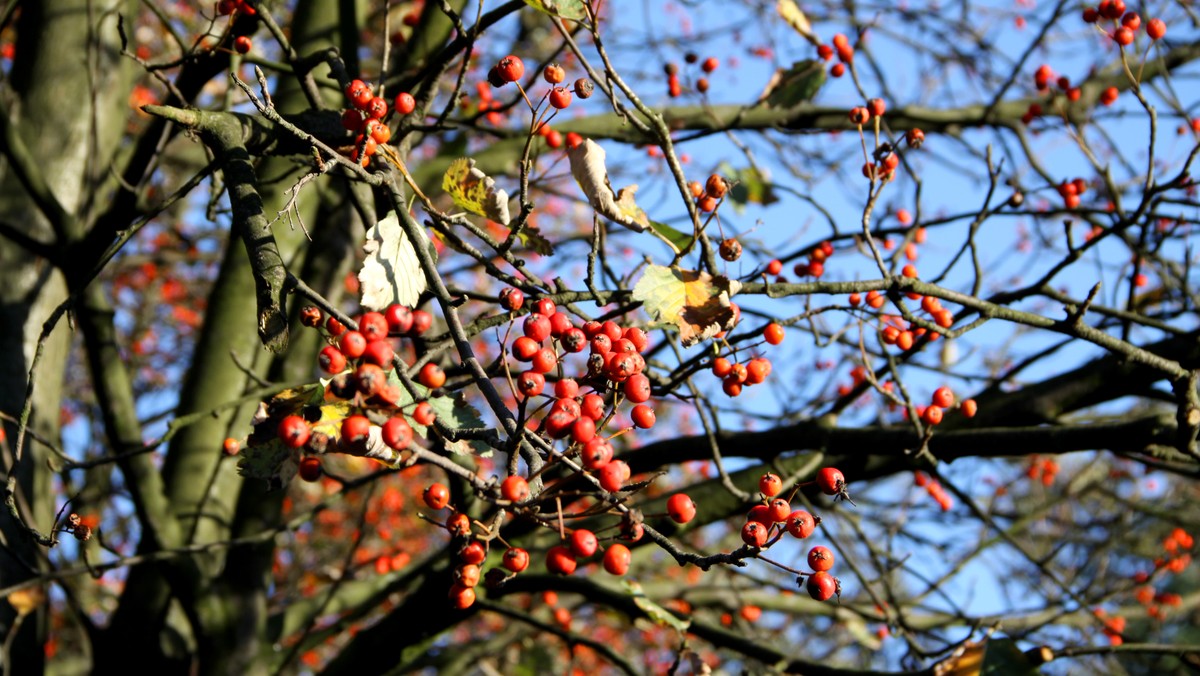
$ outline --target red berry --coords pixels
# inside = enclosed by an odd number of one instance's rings
[[[546,568],[552,573],[562,575],[569,575],[574,572],[577,565],[576,559],[568,547],[561,545],[556,545],[547,551],[546,560]]]
[[[948,408],[952,406],[954,402],[954,395],[950,387],[942,386],[935,391],[932,398],[932,403],[943,408]]]
[[[513,502],[521,502],[525,500],[529,497],[530,491],[527,481],[522,477],[518,475],[510,475],[501,483],[501,494],[504,499]]]
[[[784,330],[782,326],[776,323],[770,323],[765,328],[763,332],[763,336],[767,343],[773,345],[778,345],[783,342],[784,336]]]
[[[510,55],[499,60],[496,67],[499,76],[505,83],[510,82],[514,82],[522,78],[525,68],[522,60],[518,56]]]
[[[776,474],[768,472],[760,477],[758,485],[761,493],[768,497],[773,497],[779,494],[782,489],[782,479]]]
[[[569,540],[569,546],[573,554],[579,558],[587,558],[592,556],[598,548],[598,541],[595,535],[589,530],[583,529],[579,529],[572,533]]]
[[[223,444],[223,452],[228,456],[236,456],[240,450],[240,445],[238,441],[232,438],[226,438]]]
[[[519,310],[523,307],[525,298],[523,292],[519,289],[510,287],[503,290],[500,295],[500,305],[509,311],[515,311]]]
[[[816,480],[819,487],[825,495],[836,495],[840,493],[844,490],[845,484],[844,476],[840,470],[830,467],[825,467],[820,470],[817,475]]]
[[[410,115],[415,109],[416,103],[414,97],[409,92],[401,92],[396,96],[393,107],[396,112],[401,115]]]
[[[565,69],[557,63],[551,63],[546,66],[543,71],[543,77],[547,83],[554,85],[561,84],[565,79]]]
[[[921,416],[921,417],[924,422],[930,425],[939,425],[943,418],[943,409],[939,406],[935,405],[927,406]]]
[[[347,363],[345,355],[337,348],[331,345],[323,348],[318,356],[318,364],[322,371],[331,374],[335,374],[340,373],[345,370]]]
[[[459,555],[460,559],[465,563],[471,565],[477,565],[483,562],[486,558],[486,549],[481,542],[477,540],[473,540],[468,543],[460,550]]]
[[[823,546],[815,546],[810,551],[808,555],[808,564],[811,569],[815,571],[828,571],[833,567],[834,561],[834,555],[829,549]]]
[[[712,362],[712,373],[719,378],[724,378],[731,374],[733,365],[727,358],[719,357]]]
[[[529,554],[525,549],[513,547],[506,550],[503,556],[502,565],[512,572],[519,573],[523,571],[528,567],[529,561]]]
[[[609,492],[617,492],[621,490],[630,476],[630,470],[628,466],[624,461],[618,460],[611,460],[600,468],[598,479],[600,484],[603,489]]]
[[[443,369],[438,365],[431,362],[425,364],[420,371],[418,375],[418,380],[421,384],[430,389],[436,389],[442,387],[445,383],[446,379],[446,375]]]
[[[450,514],[445,523],[447,529],[452,536],[463,537],[470,535],[471,531],[471,522],[469,517],[464,513],[455,511]]]
[[[872,117],[882,117],[886,109],[886,102],[881,98],[875,98],[868,100],[866,108]]]
[[[360,80],[354,80],[347,85],[345,92],[347,97],[356,108],[360,108],[364,107],[371,97],[371,89],[367,84]]]
[[[299,476],[304,480],[310,482],[316,481],[320,478],[322,469],[320,460],[317,457],[309,456],[302,458],[299,464]]]
[[[427,426],[432,425],[436,418],[436,414],[433,410],[431,404],[427,401],[421,401],[415,408],[412,415],[413,419],[418,425]]]
[[[774,523],[774,518],[768,505],[764,504],[757,504],[751,508],[746,517],[748,521],[755,521],[764,525],[769,526]]]
[[[341,335],[339,342],[339,346],[343,354],[350,359],[356,359],[362,356],[366,349],[367,342],[364,336],[358,331],[347,331]]]
[[[678,493],[671,496],[668,500],[666,505],[668,514],[671,519],[677,523],[681,524],[685,524],[691,521],[696,515],[696,507],[694,503],[688,495],[683,493]]]
[[[642,429],[649,429],[653,427],[656,421],[656,415],[653,408],[645,404],[638,404],[630,411],[630,417],[635,426]]]
[[[480,576],[480,570],[478,564],[466,564],[457,568],[454,573],[455,584],[465,587],[473,587],[477,586]]]
[[[866,107],[859,106],[851,108],[848,114],[850,121],[854,124],[861,126],[866,124],[870,119],[871,115]]]
[[[741,531],[741,537],[744,543],[753,547],[763,547],[766,543],[768,538],[769,528],[758,521],[748,521],[744,525]]]
[[[756,358],[749,361],[746,365],[747,379],[745,384],[750,385],[760,384],[765,381],[772,369],[770,360],[765,358]]]
[[[906,132],[905,139],[908,146],[914,149],[919,148],[923,143],[925,139],[924,132],[917,127]]]
[[[719,62],[716,57],[712,57],[710,56],[702,62],[701,69],[706,73],[712,73],[717,69]]]
[[[768,504],[769,515],[773,522],[777,523],[786,521],[792,511],[789,503],[786,499],[780,498],[775,498]]]
[[[545,379],[543,375],[537,371],[529,370],[521,373],[518,377],[516,383],[517,390],[526,398],[537,396],[543,392],[545,385]]]
[[[631,553],[628,547],[619,543],[615,543],[608,546],[603,557],[603,565],[605,570],[610,574],[619,576],[623,575],[627,572],[631,562]]]
[[[551,333],[551,324],[549,318],[545,315],[538,313],[528,315],[523,324],[523,333],[528,337],[540,343],[550,337]]]
[[[551,372],[557,366],[558,362],[557,355],[553,349],[548,347],[541,349],[536,353],[531,361],[531,366],[532,370],[543,374]]]
[[[1112,33],[1113,40],[1122,46],[1129,46],[1134,42],[1135,36],[1134,32],[1130,29],[1124,26],[1121,26]]]
[[[456,584],[451,586],[448,595],[451,602],[452,606],[460,610],[464,610],[473,605],[476,599],[476,593],[473,587]]]
[[[411,309],[406,306],[397,304],[393,304],[386,308],[384,315],[388,325],[388,331],[402,335],[407,333],[411,330],[413,322],[413,314]]]
[[[234,42],[234,48],[237,53],[242,54],[246,54],[251,50],[252,46],[251,38],[244,36],[238,36]]]
[[[413,310],[413,325],[411,331],[413,335],[418,336],[422,335],[432,327],[432,317],[429,313],[422,310]]]
[[[806,586],[808,592],[812,598],[818,601],[825,601],[831,598],[839,592],[837,579],[825,572],[822,571],[809,575]]]
[[[642,403],[648,401],[651,396],[651,385],[648,377],[643,374],[640,373],[629,376],[623,384],[622,388],[625,395],[628,400],[633,403]]]
[[[362,356],[363,363],[372,364],[387,369],[391,369],[394,357],[394,350],[390,342],[386,338],[369,342]]]
[[[370,118],[378,120],[383,118],[387,115],[388,109],[388,103],[381,97],[375,96],[370,99],[365,107],[365,111]]]
[[[448,488],[444,485],[439,483],[433,483],[426,488],[422,496],[426,505],[432,509],[439,510],[447,506],[450,496]]]
[[[278,435],[285,445],[291,448],[301,448],[306,444],[311,434],[311,429],[308,423],[301,417],[297,415],[289,415],[282,419],[279,424],[277,430]]]
[[[351,415],[342,421],[341,430],[342,440],[347,444],[354,445],[360,445],[365,444],[369,436],[370,430],[370,422],[364,415]]]
[[[1166,24],[1161,19],[1153,18],[1146,23],[1146,33],[1152,40],[1156,41],[1165,36],[1166,30]]]
[[[786,527],[789,533],[797,538],[803,539],[808,537],[814,532],[816,525],[816,521],[812,515],[806,510],[794,510],[788,517],[786,521]]]
[[[960,409],[964,416],[968,418],[973,418],[977,412],[977,403],[973,398],[962,401]]]
[[[550,104],[555,108],[560,110],[569,107],[572,99],[572,94],[570,89],[560,86],[556,86],[551,91],[549,97]]]
[[[511,348],[511,352],[514,358],[521,362],[530,362],[540,352],[541,348],[537,341],[527,336],[520,336],[513,341]]]
[[[597,438],[593,438],[590,442],[585,442],[581,454],[581,460],[586,468],[593,471],[601,469],[611,461],[613,452],[611,445],[605,440]]]
[[[407,420],[399,416],[395,416],[386,421],[382,428],[381,436],[384,443],[388,446],[396,450],[402,450],[407,448],[411,443],[413,439],[413,431]]]

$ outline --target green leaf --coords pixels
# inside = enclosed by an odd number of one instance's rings
[[[585,0],[524,0],[526,4],[544,13],[565,19],[576,20],[582,20],[587,18],[587,13],[585,7]]]
[[[993,638],[987,641],[981,674],[985,676],[1035,676],[1041,672],[1032,664],[1027,656],[1018,648],[1013,640],[1009,638]]]
[[[267,480],[269,490],[283,488],[298,472],[298,454],[296,450],[288,447],[277,437],[264,443],[249,445],[239,453],[238,468],[239,474],[246,478]]]
[[[673,628],[681,635],[685,633],[690,625],[690,619],[680,619],[661,606],[654,602],[646,596],[640,584],[633,580],[623,579],[621,585],[632,598],[634,602],[642,612],[653,621],[660,626]]]
[[[651,220],[650,225],[651,231],[670,246],[678,254],[692,246],[693,236],[680,231],[670,226],[663,223]]]
[[[790,108],[798,104],[812,100],[826,79],[826,72],[823,63],[816,60],[809,59],[795,62],[789,69],[777,71],[768,83],[761,98],[771,107],[782,108]]]
[[[737,169],[726,163],[722,163],[717,171],[733,184],[727,195],[739,212],[748,204],[753,203],[765,206],[777,202],[779,198],[775,195],[771,184],[766,176],[755,167],[749,167]]]
[[[464,400],[449,396],[429,397],[429,390],[418,383],[412,384],[419,397],[415,401],[407,389],[400,382],[394,371],[389,371],[389,382],[399,388],[400,395],[397,407],[406,412],[405,416],[416,433],[425,438],[429,438],[428,427],[417,423],[410,415],[416,401],[428,401],[437,418],[451,429],[474,428],[484,427],[477,410]],[[493,451],[491,447],[479,440],[470,440],[468,445],[477,454],[483,457],[489,457]],[[465,452],[465,448],[461,442],[449,442],[447,448],[457,453]]]

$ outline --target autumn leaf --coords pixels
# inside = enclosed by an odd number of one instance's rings
[[[509,198],[506,191],[496,188],[494,180],[477,167],[474,158],[460,158],[453,161],[443,177],[443,188],[451,197],[457,207],[473,214],[488,218],[504,226],[508,225],[511,220],[508,204]]]
[[[367,230],[365,243],[363,248],[367,255],[358,276],[362,297],[360,303],[365,309],[381,311],[393,303],[413,307],[418,303],[420,295],[427,287],[427,280],[418,260],[414,246],[400,226],[397,214],[392,213]],[[428,246],[428,240],[423,237],[420,246]]]
[[[657,236],[670,246],[676,254],[678,254],[688,249],[691,245],[694,239],[692,235],[683,232],[663,223],[655,221],[650,221],[650,226],[651,232]]]
[[[713,277],[705,272],[653,265],[647,268],[632,291],[633,300],[642,302],[648,313],[658,322],[674,324],[679,328],[683,345],[690,346],[732,327],[735,316],[730,299],[740,288],[740,282],[722,277]]]
[[[615,192],[610,183],[605,163],[606,153],[602,147],[588,138],[567,152],[572,174],[593,208],[599,214],[625,227],[642,233],[651,227],[651,222],[643,210],[636,204],[635,197],[638,185],[634,184]]]

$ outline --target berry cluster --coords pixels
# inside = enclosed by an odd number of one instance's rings
[[[257,10],[250,3],[245,0],[219,0],[216,7],[218,15],[225,16],[236,14],[243,14],[249,16],[253,16],[257,14]]]
[[[371,86],[360,80],[353,80],[346,87],[344,91],[351,107],[344,110],[341,118],[343,127],[356,134],[351,159],[367,166],[370,157],[376,153],[379,145],[385,144],[391,139],[392,131],[385,121],[390,112],[388,103],[384,98],[374,95]],[[407,115],[415,111],[415,100],[408,92],[401,92],[395,99],[394,110],[401,115]]]
[[[710,87],[710,82],[706,76],[714,72],[719,67],[719,61],[716,57],[710,56],[701,61],[697,54],[689,52],[684,57],[685,62],[690,65],[700,63],[700,69],[704,75],[697,77],[694,84],[695,90],[702,94],[707,93]],[[666,63],[664,67],[664,73],[667,77],[668,95],[672,98],[677,98],[684,92],[679,77],[679,67],[674,63]]]
[[[950,511],[953,507],[953,500],[938,481],[928,476],[925,472],[917,471],[914,476],[914,482],[917,487],[925,489],[930,497],[933,498],[943,512]]]
[[[389,372],[397,365],[393,338],[420,336],[429,328],[432,318],[428,313],[393,304],[384,313],[366,312],[358,318],[358,330],[349,330],[334,316],[325,318],[317,308],[307,306],[301,313],[302,323],[313,328],[322,328],[330,343],[318,354],[318,364],[321,370],[333,376],[326,391],[326,397],[350,402],[351,413],[341,421],[339,433],[335,439],[312,428],[313,417],[319,418],[320,412],[286,415],[277,425],[277,435],[286,446],[306,452],[299,462],[299,473],[302,479],[315,482],[321,475],[320,455],[332,450],[358,455],[365,454],[374,423],[369,416],[384,420],[378,427],[381,441],[392,450],[400,451],[408,448],[414,437],[413,429],[399,407],[401,392],[399,385],[389,382]],[[417,402],[408,414],[419,426],[431,425],[436,417],[428,401]],[[418,378],[428,388],[435,389],[445,383],[445,375],[435,364],[427,364]]]
[[[793,510],[789,500],[779,496],[783,489],[782,479],[774,473],[766,473],[760,477],[758,487],[763,500],[751,509],[741,530],[741,538],[746,545],[760,549],[767,549],[780,540],[785,531],[797,539],[805,539],[811,536],[821,519],[802,509]],[[832,551],[820,545],[811,548],[807,557],[809,573],[786,568],[799,576],[797,581],[802,582],[807,577],[806,588],[811,597],[819,601],[824,601],[841,592],[840,580],[829,574],[835,560]],[[818,472],[815,482],[823,493],[848,500],[844,476],[837,468],[825,467]]]
[[[688,186],[699,210],[705,213],[714,212],[728,192],[729,184],[722,176],[713,173],[702,186],[698,181],[691,181]],[[731,262],[737,260],[741,254],[741,245],[735,240],[726,239],[722,241],[720,253],[723,259]]]
[[[831,61],[835,53],[840,61],[830,67],[829,73],[832,77],[839,78],[845,74],[845,65],[853,62],[855,49],[846,36],[840,33],[834,35],[832,47],[827,44],[820,44],[817,48],[818,57],[824,61]]]
[[[1135,40],[1137,31],[1142,27],[1142,19],[1138,13],[1131,11],[1126,12],[1126,3],[1122,0],[1102,0],[1097,7],[1086,7],[1081,14],[1085,23],[1098,24],[1103,20],[1110,20],[1113,24],[1113,30],[1107,35],[1122,47],[1131,45]],[[1146,22],[1145,28],[1148,36],[1155,41],[1160,40],[1166,34],[1166,24],[1160,19],[1155,18]]]

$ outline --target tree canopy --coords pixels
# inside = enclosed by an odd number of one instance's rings
[[[157,673],[750,673],[861,674],[1188,673],[1200,669],[1200,582],[1193,560],[1200,469],[1200,332],[1196,264],[1200,17],[1190,1],[1008,2],[465,0],[8,0],[0,9],[0,427],[6,503],[0,519],[0,656],[5,674],[114,672],[134,662]]]

